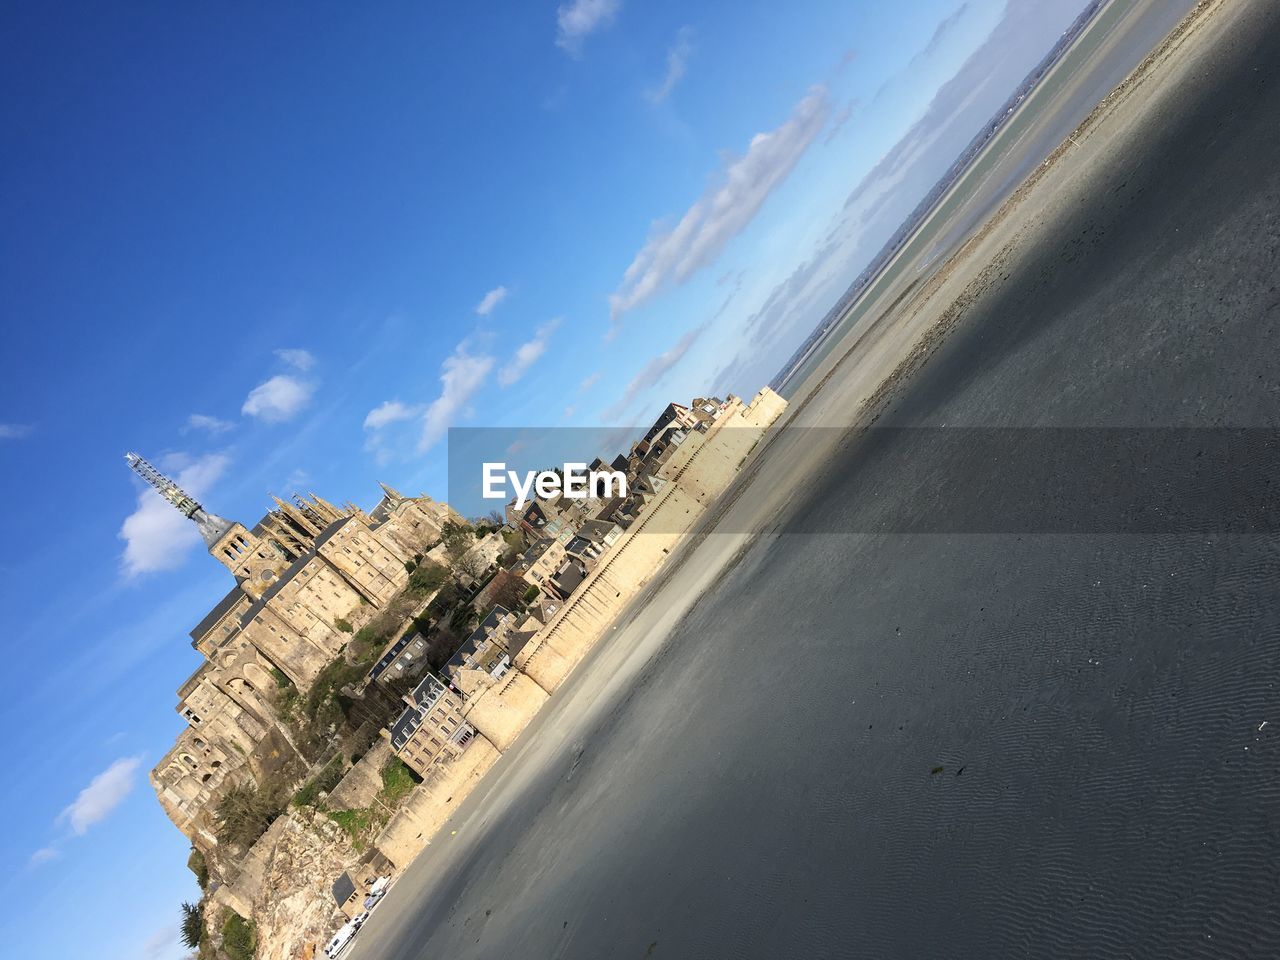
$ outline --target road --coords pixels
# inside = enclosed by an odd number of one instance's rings
[[[825,444],[820,460],[790,455],[810,446],[794,426],[726,519],[730,531],[711,537],[600,646],[389,894],[348,955],[354,960],[424,960],[428,958],[1129,957],[1280,957],[1280,618],[1276,603],[1280,540],[1273,532],[895,532],[876,525],[938,481],[930,432],[899,432],[873,450],[857,440]],[[1175,95],[1135,101],[1082,148],[1093,152],[1055,186],[1054,216],[964,311],[927,363],[881,404],[879,424],[1040,428],[1280,426],[1280,291],[1280,11],[1241,1],[1230,29],[1188,61]],[[953,474],[946,491],[961,512],[1001,491]],[[807,423],[842,423],[831,397],[812,406]],[[1023,475],[1013,468],[1001,480],[1016,494]]]

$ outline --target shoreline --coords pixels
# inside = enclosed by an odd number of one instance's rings
[[[981,255],[982,245],[1015,216],[1046,177],[1059,170],[1064,159],[1122,107],[1137,90],[1153,79],[1169,57],[1198,31],[1211,24],[1226,0],[1201,0],[1179,25],[1118,84],[1041,164],[1037,166],[926,281],[909,289],[909,298],[893,304],[843,351],[837,342],[826,365],[819,365],[793,392],[787,411],[769,440],[781,433],[802,413],[847,362],[853,361],[864,340],[873,337],[882,325],[899,320],[910,323],[951,282],[955,274],[971,265],[966,262]],[[1018,236],[1013,236],[989,257],[984,269],[953,297],[951,307],[971,300],[982,294],[990,282],[990,275],[1004,265]],[[863,402],[867,411],[884,401],[900,381],[920,366],[914,349],[883,375],[882,381]],[[952,324],[956,318],[944,313],[922,335],[921,347]],[[1034,225],[1027,222],[1016,227],[1018,235]],[[1039,211],[1027,210],[1029,216]]]

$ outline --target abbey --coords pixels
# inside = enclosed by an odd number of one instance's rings
[[[236,584],[190,633],[193,645],[205,661],[178,690],[178,710],[188,725],[151,773],[151,782],[167,815],[199,850],[210,856],[217,844],[213,816],[218,797],[227,786],[270,769],[294,755],[288,729],[274,714],[272,691],[285,681],[304,691],[342,650],[352,625],[364,621],[404,587],[409,575],[406,562],[422,555],[439,537],[444,523],[459,519],[448,506],[426,497],[409,498],[384,485],[382,501],[368,514],[350,503],[341,508],[315,495],[280,500],[251,529],[211,513],[145,460],[133,453],[126,455],[130,466],[197,526],[211,555],[230,571]]]

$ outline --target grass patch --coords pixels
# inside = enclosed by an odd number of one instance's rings
[[[256,947],[256,932],[252,922],[231,911],[227,916],[222,928],[223,951],[230,960],[253,960]]]
[[[381,772],[383,787],[381,795],[386,804],[393,807],[397,807],[420,780],[406,764],[397,757],[392,757],[384,766]]]
[[[371,831],[375,823],[375,816],[371,810],[362,808],[345,810],[330,811],[327,816],[342,829],[350,838],[354,849],[358,852],[363,851],[367,836]]]

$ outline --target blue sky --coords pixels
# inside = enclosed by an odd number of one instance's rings
[[[267,493],[313,490],[335,501],[377,502],[376,480],[443,497],[447,427],[638,424],[668,401],[709,391],[754,393],[773,373],[991,111],[1083,7],[1083,0],[900,0],[896,3],[555,1],[542,3],[335,5],[32,4],[0,14],[0,292],[7,376],[0,383],[0,482],[10,549],[0,562],[8,624],[2,710],[10,765],[0,793],[7,916],[35,915],[2,930],[10,956],[176,958],[177,903],[197,896],[182,840],[153,799],[144,777],[180,729],[173,690],[199,664],[185,633],[231,584],[185,522],[131,479],[121,455],[132,448],[174,472],[217,513],[252,523],[269,504]]]

